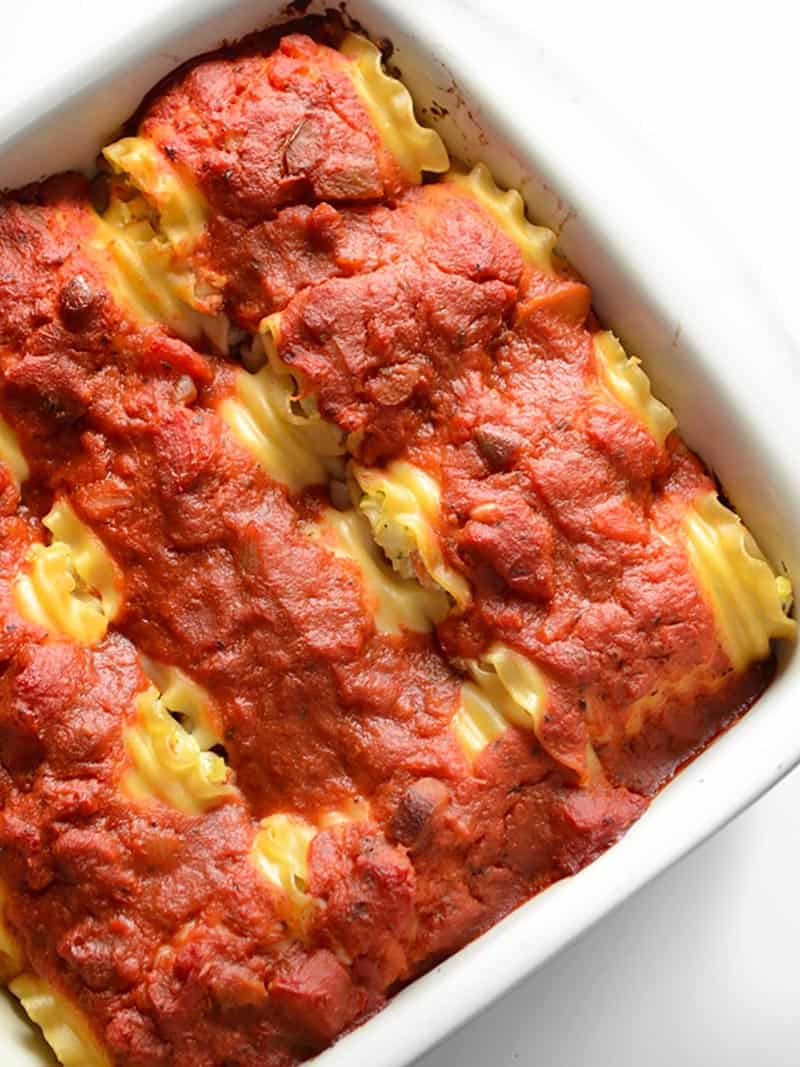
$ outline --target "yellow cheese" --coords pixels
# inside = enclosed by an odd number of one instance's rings
[[[102,640],[109,624],[117,615],[121,602],[121,576],[102,542],[77,517],[67,501],[61,497],[43,521],[55,538],[50,545],[35,544],[29,551],[24,568],[15,578],[14,593],[17,608],[24,617],[54,634],[64,634],[81,644],[93,645]]]
[[[449,158],[442,140],[434,130],[421,126],[415,118],[412,99],[408,90],[400,81],[387,75],[382,66],[381,53],[373,43],[363,37],[348,33],[339,49],[348,60],[347,70],[385,147],[397,161],[409,180],[417,184],[421,182],[423,172],[444,173],[449,168]]]
[[[636,358],[628,358],[617,338],[609,331],[594,333],[594,351],[600,378],[607,391],[613,395],[617,401],[626,407],[644,424],[661,447],[670,433],[677,427],[676,419],[668,407],[653,397],[649,380]]]
[[[313,527],[311,532],[338,556],[353,561],[360,572],[366,596],[376,627],[380,632],[396,634],[405,629],[423,632],[430,630],[434,622],[442,621],[448,610],[448,599],[441,591],[423,588],[417,581],[402,578],[388,565],[372,539],[368,522],[364,516],[353,510],[343,512],[328,508],[319,523]]]
[[[465,606],[471,601],[471,590],[465,578],[445,562],[440,543],[438,531],[441,525],[440,490],[435,480],[427,473],[405,461],[394,461],[382,469],[367,468],[352,464],[353,474],[363,494],[359,507],[368,518],[374,538],[400,575],[405,578],[421,577],[420,567],[428,582],[448,593],[460,608]]]
[[[797,624],[788,615],[792,602],[792,588],[788,577],[775,575],[752,536],[737,515],[721,503],[714,492],[701,497],[687,514],[684,523],[689,557],[702,588],[712,606],[721,641],[735,670],[742,671],[749,663],[766,657],[770,650],[770,640],[774,638],[794,638]]]
[[[161,801],[187,814],[197,815],[217,805],[236,794],[235,787],[228,782],[228,767],[222,757],[201,747],[197,736],[188,730],[171,715],[155,687],[151,686],[137,697],[137,715],[133,725],[125,733],[125,744],[133,764],[123,777],[122,788],[132,796],[140,799]],[[190,691],[190,702],[200,699]],[[207,741],[214,739],[211,735],[200,739]]]
[[[79,1009],[64,995],[58,992],[46,981],[30,973],[19,975],[10,985],[11,991],[20,1001],[24,1009],[32,1021],[39,1026],[46,1041],[63,1067],[112,1067],[112,1061],[95,1036]]]
[[[521,195],[517,190],[502,190],[497,186],[489,169],[484,163],[478,163],[469,172],[455,168],[448,173],[445,180],[453,183],[467,193],[489,213],[500,228],[517,244],[525,259],[542,272],[553,274],[552,254],[556,241],[555,234],[548,228],[534,225],[526,219],[525,205]]]
[[[0,417],[0,462],[8,467],[15,482],[18,487],[27,479],[29,472],[28,464],[20,447],[16,432]]]

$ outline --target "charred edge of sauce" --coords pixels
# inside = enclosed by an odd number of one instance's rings
[[[6,201],[37,207],[45,206],[50,203],[51,193],[55,198],[62,187],[72,186],[76,194],[82,194],[90,204],[90,180],[80,172],[69,170],[54,175],[45,173],[38,179],[18,188],[7,186],[0,188],[0,213],[6,208]]]

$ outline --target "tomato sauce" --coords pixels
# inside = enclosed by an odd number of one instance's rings
[[[140,123],[201,186],[214,213],[193,265],[208,278],[223,278],[219,306],[244,330],[281,311],[280,355],[317,398],[321,413],[359,441],[357,459],[372,465],[405,457],[433,475],[442,487],[442,541],[447,560],[469,578],[473,600],[430,634],[377,632],[357,569],[308,536],[307,525],[329,501],[321,486],[293,496],[262,471],[215,411],[232,387],[234,361],[135,320],[116,304],[90,244],[94,223],[87,182],[67,175],[5,200],[0,207],[0,415],[16,430],[31,472],[19,491],[0,471],[0,872],[10,894],[6,915],[30,965],[82,1008],[114,1062],[139,1067],[287,1067],[311,1055],[380,1007],[397,987],[432,966],[559,877],[575,872],[615,842],[677,768],[753,701],[769,680],[770,662],[733,676],[683,549],[663,537],[710,478],[674,435],[660,448],[632,415],[598,392],[587,318],[589,292],[567,269],[549,277],[531,267],[486,213],[447,183],[410,188],[373,131],[337,56],[308,36],[289,35],[267,54],[264,38],[189,66],[149,99]],[[195,816],[125,796],[119,781],[129,760],[123,740],[145,685],[139,653],[181,668],[210,693],[236,790],[215,808]],[[10,586],[56,494],[65,494],[124,574],[124,607],[101,645],[85,649],[25,622],[14,609]],[[512,726],[469,767],[451,729],[463,677],[456,665],[499,640],[529,656],[549,678],[543,741]],[[310,845],[308,891],[319,902],[305,938],[294,936],[281,917],[276,894],[249,859],[260,818],[280,811],[315,818],[357,796],[369,800],[370,818],[323,829]],[[663,686],[663,709],[630,734],[622,710]],[[583,763],[590,741],[603,770],[589,787]],[[669,696],[676,679],[701,670],[698,690]]]

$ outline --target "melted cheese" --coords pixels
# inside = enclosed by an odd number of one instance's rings
[[[341,46],[341,52],[349,61],[347,70],[384,145],[397,161],[409,180],[419,185],[423,172],[444,173],[449,167],[448,153],[439,135],[433,130],[421,126],[415,118],[412,99],[408,90],[401,82],[385,73],[380,52],[372,42],[356,34],[347,34]]]
[[[312,534],[338,556],[352,561],[360,572],[368,607],[380,632],[396,634],[405,629],[421,632],[429,631],[434,623],[444,618],[448,610],[448,600],[442,592],[425,588],[415,581],[402,578],[386,563],[371,537],[368,523],[364,516],[354,511],[341,512],[334,509],[327,509],[322,518],[312,529]]]
[[[752,536],[737,515],[722,504],[713,492],[700,499],[688,513],[684,521],[689,557],[705,594],[711,603],[722,643],[735,669],[740,672],[751,662],[764,658],[770,653],[770,639],[795,637],[797,624],[788,615],[792,601],[792,588],[788,578],[775,575]]]
[[[29,477],[29,467],[20,446],[16,432],[0,417],[0,460],[10,471],[15,483],[18,487]]]
[[[668,407],[653,397],[649,380],[636,358],[629,358],[614,334],[609,331],[594,333],[594,348],[597,365],[602,383],[618,402],[625,406],[644,424],[661,447],[667,438],[677,425],[676,419]]]
[[[22,950],[6,919],[5,910],[8,898],[8,891],[6,886],[0,881],[0,983],[7,984],[23,970],[24,960]]]
[[[101,541],[78,518],[64,498],[58,500],[43,522],[55,538],[49,546],[38,544],[30,548],[24,568],[14,582],[14,595],[17,608],[24,617],[54,634],[63,634],[82,644],[93,645],[102,640],[106,633],[109,622],[115,618],[120,608],[122,579],[116,566]]]
[[[254,375],[241,370],[236,376],[236,395],[225,399],[219,407],[219,414],[237,438],[254,456],[262,468],[275,480],[287,486],[290,492],[298,492],[307,486],[326,482],[333,475],[343,476],[341,456],[344,450],[339,429],[326,422],[313,412],[306,414],[295,401],[292,379],[286,374],[278,374],[268,363]]]
[[[373,469],[352,465],[354,476],[363,493],[359,506],[368,519],[375,539],[399,574],[405,578],[416,577],[447,592],[461,608],[471,600],[470,587],[465,578],[445,563],[438,534],[441,523],[440,488],[430,475],[405,461],[394,461],[382,469]]]
[[[58,992],[46,981],[32,974],[26,973],[12,981],[9,988],[19,1000],[31,1020],[39,1026],[46,1041],[63,1067],[111,1067],[112,1062],[107,1052],[103,1049],[80,1011],[62,994]]]
[[[500,190],[486,164],[478,163],[468,172],[455,168],[448,173],[445,180],[452,182],[474,199],[489,213],[497,224],[518,246],[527,262],[539,270],[553,275],[552,253],[556,242],[555,234],[549,228],[532,225],[526,217],[525,204],[518,190]]]
[[[139,136],[120,139],[103,149],[103,155],[117,173],[126,176],[157,212],[160,230],[175,249],[187,253],[198,243],[205,230],[208,208],[204,197],[185,172],[178,170],[151,140]]]
[[[155,687],[151,686],[137,697],[137,716],[135,722],[125,733],[125,743],[133,765],[123,776],[123,789],[135,798],[161,801],[187,814],[196,815],[218,805],[237,793],[235,787],[228,783],[228,769],[224,759],[213,752],[204,750],[195,734],[187,729],[173,717]],[[194,683],[189,683],[189,705],[208,700]],[[171,697],[175,701],[175,687]],[[213,736],[200,739],[212,740]]]

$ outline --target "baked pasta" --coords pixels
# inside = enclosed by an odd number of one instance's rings
[[[123,137],[104,148],[95,180],[68,173],[5,197],[0,206],[0,952],[4,979],[66,1067],[291,1067],[375,1013],[394,992],[558,879],[576,872],[615,842],[676,770],[747,709],[771,680],[774,640],[793,638],[790,580],[774,571],[696,456],[680,441],[672,412],[653,396],[644,369],[592,315],[589,289],[556,252],[554,234],[529,222],[520,195],[499,189],[483,164],[466,170],[416,118],[408,91],[384,71],[377,48],[329,21],[307,20],[187,64],[151,93]]]

